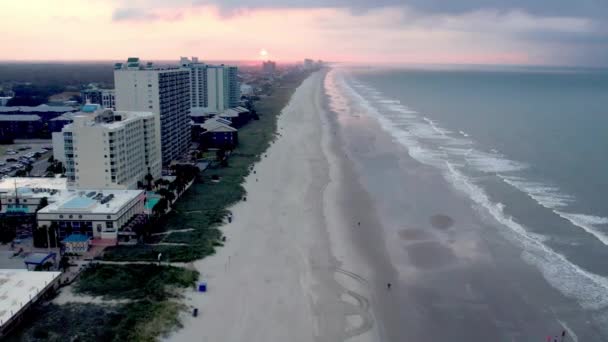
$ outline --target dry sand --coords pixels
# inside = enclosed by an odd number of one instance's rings
[[[263,342],[282,341],[357,341],[378,340],[370,304],[367,280],[360,276],[367,269],[348,242],[347,225],[334,207],[338,194],[339,165],[331,151],[331,134],[323,104],[323,72],[317,72],[310,77],[298,88],[279,119],[278,125],[281,136],[269,149],[266,157],[255,166],[255,172],[246,179],[247,201],[233,206],[234,221],[222,228],[228,240],[225,247],[219,249],[217,254],[194,263],[201,276],[201,281],[208,281],[208,293],[186,293],[185,304],[199,309],[198,318],[185,313],[182,318],[184,327],[166,339],[173,341],[258,341]]]

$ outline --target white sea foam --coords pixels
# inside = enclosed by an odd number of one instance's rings
[[[582,214],[568,213],[556,210],[554,212],[563,218],[571,222],[572,224],[581,228],[588,233],[592,235],[604,244],[604,245],[608,245],[608,234],[596,226],[603,225],[608,225],[608,218],[590,215]]]
[[[431,119],[426,117],[423,117],[423,120],[429,124],[432,128],[434,130],[439,134],[443,136],[446,136],[451,133],[450,131],[440,127]]]
[[[402,103],[398,100],[389,99],[382,97],[377,97],[380,104],[400,104]]]
[[[470,165],[479,171],[490,173],[502,173],[518,171],[525,169],[527,167],[525,164],[511,160],[500,154],[496,153],[488,153],[480,151],[473,151],[475,152],[468,155],[467,161]]]
[[[473,201],[482,207],[497,221],[503,226],[509,228],[510,235],[524,248],[523,256],[526,261],[538,267],[547,281],[566,295],[577,299],[582,306],[589,309],[600,309],[608,306],[608,279],[589,272],[572,263],[564,256],[558,253],[543,243],[544,237],[529,232],[512,218],[504,214],[503,205],[499,203],[493,203],[481,188],[475,184],[454,167],[447,162],[449,172],[446,173],[446,178],[458,189],[468,194]]]
[[[524,193],[531,198],[544,207],[550,209],[554,209],[564,207],[573,202],[574,198],[571,196],[561,193],[559,188],[541,183],[529,181],[518,177],[499,175],[500,178],[506,183],[514,187]]]
[[[495,150],[490,153],[485,153],[472,148],[458,148],[449,146],[472,142],[465,139],[456,140],[444,131],[433,121],[427,118],[427,121],[413,118],[402,119],[397,123],[381,113],[342,79],[342,89],[346,91],[350,97],[364,107],[367,114],[376,118],[382,127],[400,143],[407,147],[409,155],[423,164],[432,165],[442,170],[445,177],[454,187],[467,194],[476,204],[500,223],[504,233],[523,247],[523,259],[536,266],[551,284],[569,297],[576,298],[584,308],[597,309],[608,307],[608,279],[587,271],[572,263],[568,259],[545,244],[546,237],[538,234],[531,233],[511,217],[505,214],[501,203],[492,202],[483,189],[462,173],[453,161],[449,161],[451,157],[463,159],[478,170],[483,172],[496,173],[511,184],[547,207],[560,207],[572,198],[559,194],[559,189],[536,183],[526,183],[521,179],[504,177],[503,173],[511,173],[525,169],[526,165],[508,159]],[[448,146],[434,148],[423,143],[425,139],[446,141]],[[603,224],[604,218],[586,217],[588,223]],[[570,215],[570,219],[578,219],[579,224],[583,217]],[[467,137],[464,132],[460,132],[461,135]]]

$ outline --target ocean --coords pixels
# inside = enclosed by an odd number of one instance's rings
[[[489,218],[497,224],[479,230],[479,234],[488,234],[490,228],[511,244],[520,260],[538,270],[548,284],[574,303],[572,310],[591,313],[593,322],[574,324],[581,335],[581,329],[598,330],[606,338],[606,313],[608,307],[608,208],[605,198],[608,190],[608,70],[565,68],[494,68],[474,69],[426,68],[396,69],[361,67],[336,67],[327,75],[326,90],[330,98],[330,109],[338,114],[377,122],[392,143],[402,148],[412,160],[433,170],[456,192],[464,196],[476,215]],[[366,165],[360,173],[364,183],[376,184],[369,189],[382,187],[382,181],[373,178],[384,171]],[[404,219],[398,208],[379,210],[392,218],[394,223]],[[363,144],[351,149],[354,158],[364,162]],[[388,185],[382,192],[386,196],[392,191]],[[398,154],[400,150],[396,148],[389,154]],[[395,176],[391,184],[400,183]],[[560,321],[565,330],[569,324]],[[350,126],[343,121],[344,130]]]

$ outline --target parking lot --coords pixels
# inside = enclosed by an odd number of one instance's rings
[[[26,170],[27,165],[31,165],[32,169],[29,174],[32,176],[44,176],[49,163],[48,159],[52,154],[52,145],[50,140],[37,140],[27,141],[23,140],[9,145],[2,145],[0,148],[0,177],[9,176],[14,176],[20,170]]]

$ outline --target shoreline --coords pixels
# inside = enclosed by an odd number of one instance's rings
[[[341,192],[354,179],[344,178],[339,159],[334,153],[338,147],[330,135],[331,125],[327,117],[324,89],[325,71],[312,74],[300,85],[279,117],[278,125],[279,139],[275,141],[244,183],[248,198],[247,202],[240,202],[230,208],[234,215],[233,222],[223,226],[222,230],[229,242],[214,255],[192,263],[201,275],[201,280],[208,282],[209,294],[189,293],[185,301],[186,306],[199,308],[199,318],[182,315],[184,327],[165,339],[172,341],[185,341],[194,339],[232,341],[339,341],[349,339],[353,341],[370,341],[379,339],[374,314],[371,309],[371,290],[379,283],[370,277],[370,268],[364,265],[364,258],[359,256],[348,230],[352,223],[345,219],[346,198],[352,198],[352,194]]]

